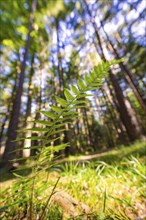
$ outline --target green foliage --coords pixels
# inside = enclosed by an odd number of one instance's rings
[[[37,140],[41,141],[41,146],[39,146],[38,153],[35,157],[36,160],[34,164],[31,165],[32,169],[32,173],[30,177],[25,177],[19,176],[20,180],[13,187],[12,192],[12,202],[15,195],[15,203],[11,205],[17,206],[14,208],[15,212],[20,209],[23,196],[23,208],[27,214],[28,218],[32,220],[35,213],[35,204],[39,204],[39,192],[44,191],[48,186],[48,181],[40,180],[40,172],[45,172],[53,166],[52,160],[54,153],[64,149],[69,144],[67,143],[55,146],[54,141],[56,137],[56,134],[66,130],[65,124],[71,123],[71,121],[77,117],[77,112],[73,110],[79,107],[83,106],[86,102],[87,91],[98,89],[107,75],[111,65],[120,62],[118,61],[114,61],[112,62],[103,62],[96,66],[93,71],[84,75],[84,79],[80,78],[77,83],[77,87],[72,85],[71,89],[65,89],[64,92],[65,98],[57,97],[56,98],[57,103],[56,106],[51,106],[52,110],[48,111],[39,111],[46,119],[39,121],[33,121],[37,125],[43,125],[33,128],[28,129],[40,135],[36,136],[26,137],[26,139]],[[48,212],[47,198],[42,200],[44,201],[43,206],[45,207],[43,215]],[[12,209],[9,206],[8,209]],[[56,139],[61,138],[60,136]]]
[[[120,62],[118,61],[114,61],[112,62],[100,63],[98,66],[94,67],[94,70],[84,75],[84,79],[80,78],[78,79],[77,86],[72,85],[71,90],[66,88],[64,91],[65,98],[62,98],[58,96],[56,96],[56,106],[50,106],[52,110],[50,111],[40,111],[40,113],[44,115],[47,120],[35,121],[34,122],[34,123],[43,125],[46,127],[40,127],[35,126],[35,128],[33,128],[29,129],[33,132],[39,132],[39,137],[27,137],[30,139],[35,139],[43,141],[43,143],[40,149],[40,155],[42,150],[46,147],[49,139],[49,143],[50,141],[51,143],[50,138],[54,137],[55,139],[55,135],[61,131],[67,130],[66,129],[64,124],[71,123],[71,120],[75,119],[77,116],[77,112],[74,110],[80,107],[83,107],[87,101],[86,98],[87,95],[86,92],[92,90],[99,88],[102,83],[104,78],[107,74],[111,64],[114,64]],[[53,146],[53,152],[55,148]],[[57,130],[55,129],[58,128]]]
[[[65,190],[76,199],[85,203],[91,208],[88,219],[99,219],[103,220],[114,219],[130,220],[134,219],[138,216],[142,215],[145,209],[144,200],[146,198],[145,189],[145,169],[144,158],[139,156],[144,149],[145,142],[136,143],[127,147],[120,147],[116,150],[118,155],[121,155],[121,160],[118,159],[117,163],[109,164],[103,160],[109,157],[109,152],[106,152],[104,158],[99,158],[89,161],[82,161],[74,162],[67,162],[57,167],[55,173],[54,171],[50,173],[40,171],[40,172],[36,179],[36,185],[34,189],[33,208],[34,215],[38,215],[42,214],[42,210],[45,210],[45,215],[44,219],[54,220],[55,219],[59,220],[63,219],[63,210],[53,202],[48,204],[47,202],[50,198],[56,186],[61,190],[67,189]],[[20,219],[20,217],[24,216],[30,200],[30,193],[28,190],[33,179],[33,175],[26,178],[21,177],[19,181],[20,174],[17,174],[18,181],[9,188],[1,193],[1,197],[3,206],[0,210],[1,218],[4,219]],[[126,156],[125,152],[130,150],[131,147],[131,156]],[[81,215],[73,219],[84,219]],[[132,156],[132,152],[136,152],[137,156],[136,157]],[[61,175],[61,181],[57,182]],[[48,205],[46,209],[46,204]]]
[[[92,213],[97,217],[94,219],[101,219],[105,220],[110,219],[133,219],[137,216],[144,211],[145,185],[145,179],[144,175],[145,170],[145,166],[143,162],[140,158],[136,158],[132,156],[126,157],[122,153],[128,148],[124,147],[121,152],[121,149],[117,150],[119,154],[121,153],[122,160],[118,160],[115,166],[114,160],[112,165],[105,162],[101,159],[89,162],[90,161],[72,162],[68,162],[64,165],[62,165],[62,171],[64,178],[68,178],[67,182],[71,183],[66,186],[68,191],[77,198],[92,207]],[[137,155],[143,148],[144,143],[140,144],[136,144],[131,146],[133,152],[137,147]],[[108,158],[108,153],[104,155]],[[133,204],[137,204],[136,206]]]

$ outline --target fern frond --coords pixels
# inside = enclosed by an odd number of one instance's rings
[[[30,130],[33,132],[46,132],[44,136],[43,135],[38,137],[32,137],[32,140],[40,140],[44,142],[43,146],[46,146],[48,139],[54,137],[52,136],[61,133],[59,132],[64,132],[66,129],[65,124],[67,124],[78,117],[78,113],[75,111],[77,108],[81,108],[85,106],[85,104],[89,101],[85,98],[91,94],[87,94],[87,91],[98,89],[102,84],[103,80],[108,73],[108,72],[110,68],[111,62],[102,62],[97,66],[95,66],[93,70],[88,73],[85,74],[83,79],[79,78],[77,82],[77,86],[73,85],[71,85],[71,89],[70,90],[66,88],[64,91],[65,98],[62,98],[58,96],[54,97],[56,98],[56,106],[52,105],[50,106],[52,110],[50,111],[40,111],[47,119],[52,121],[41,120],[35,121],[34,121],[37,125],[37,123],[42,125],[46,127],[44,128],[37,127]],[[112,64],[117,62],[113,61]],[[31,140],[31,137],[27,137],[27,139],[30,138]]]
[[[51,111],[40,111],[44,118],[43,120],[33,120],[36,126],[32,128],[26,129],[24,131],[30,130],[32,133],[37,132],[39,136],[31,136],[19,139],[20,140],[28,139],[33,140],[40,141],[42,145],[36,146],[31,146],[30,149],[38,149],[37,155],[29,157],[35,159],[35,163],[33,163],[31,167],[33,172],[31,176],[25,177],[15,174],[19,180],[15,185],[15,191],[12,186],[12,190],[15,195],[15,200],[18,201],[21,196],[22,198],[22,192],[24,199],[22,200],[27,202],[28,211],[32,209],[33,201],[36,201],[38,196],[35,197],[35,193],[40,193],[47,185],[44,184],[42,179],[40,180],[38,176],[43,171],[48,171],[53,165],[52,160],[52,156],[54,153],[64,149],[70,144],[66,143],[58,145],[54,143],[63,137],[57,134],[61,134],[68,129],[67,128],[66,124],[72,123],[78,116],[76,109],[84,107],[88,102],[87,96],[91,95],[86,93],[92,90],[99,89],[108,73],[110,66],[114,64],[118,64],[122,60],[114,61],[116,60],[108,62],[101,62],[99,65],[95,66],[93,70],[85,74],[83,78],[79,78],[76,86],[71,84],[71,89],[65,89],[64,92],[65,99],[58,96],[55,97],[56,101],[56,106],[51,105]],[[44,216],[45,209],[44,211],[43,209],[42,216]],[[46,204],[47,205],[50,198],[51,194]],[[25,158],[19,158],[20,161]],[[27,147],[23,149],[28,149]],[[17,188],[17,193],[15,192]],[[30,202],[28,205],[28,201]],[[27,192],[30,191],[30,193]]]

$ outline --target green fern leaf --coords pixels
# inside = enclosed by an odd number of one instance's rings
[[[85,74],[84,77],[84,79],[87,85],[90,85],[91,81],[90,76],[89,78],[89,74]]]
[[[81,91],[84,91],[87,87],[81,78],[79,78],[78,82],[78,86]]]
[[[75,115],[79,113],[71,111],[69,112],[65,112],[62,114],[63,116],[70,115]]]
[[[56,134],[61,133],[67,130],[66,128],[62,128],[64,129],[60,129],[53,132],[55,133],[52,134]]]
[[[72,96],[68,89],[65,89],[64,92],[64,94],[67,100],[71,100],[71,102],[74,98],[74,96]]]
[[[66,124],[70,124],[69,123],[63,122],[61,123],[60,123],[56,125],[54,125],[54,128],[59,128],[65,126]]]
[[[88,104],[89,102],[89,100],[85,99],[83,100],[78,100],[74,101],[74,104]]]
[[[50,108],[51,106],[52,110],[58,113],[62,112],[63,109],[59,107],[51,105]]]
[[[66,144],[62,144],[54,146],[53,147],[54,152],[60,152],[58,151],[65,149],[68,145],[69,147],[69,143],[64,143]]]
[[[74,85],[71,86],[72,92],[76,95],[78,95],[80,93],[76,86]]]
[[[53,112],[49,111],[40,111],[40,113],[41,113],[47,117],[53,119],[55,119],[57,115]]]
[[[40,124],[48,126],[52,126],[54,123],[55,122],[51,122],[43,120],[36,120],[33,122]]]
[[[36,127],[34,128],[27,129],[25,130],[29,130],[33,132],[47,132],[48,130],[48,128],[42,128]]]
[[[36,140],[44,140],[48,138],[45,136],[31,136],[29,137],[25,137],[25,139]]]
[[[61,138],[59,137],[55,137],[57,138],[51,138],[53,139],[46,140],[45,144],[48,145],[46,144],[52,143]]]
[[[56,100],[62,107],[66,107],[68,104],[68,102],[64,99],[57,96],[55,96]]]

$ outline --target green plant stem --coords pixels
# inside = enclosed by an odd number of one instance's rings
[[[39,220],[43,220],[43,219],[45,212],[46,209],[52,196],[53,195],[58,183],[60,179],[60,177],[59,177],[56,182],[49,197],[44,208],[43,208],[41,216],[40,216]]]

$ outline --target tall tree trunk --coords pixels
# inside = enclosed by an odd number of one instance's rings
[[[39,84],[37,88],[36,99],[36,107],[37,107],[35,116],[34,121],[40,120],[41,119],[41,115],[40,111],[42,108],[42,66],[41,64],[38,72],[38,77],[39,81],[38,84]],[[38,146],[39,149],[39,145],[41,145],[41,142],[38,140],[32,140],[31,142],[31,146]],[[33,156],[35,156],[38,151],[38,149],[32,149],[31,150],[30,155]],[[40,134],[36,132],[37,133],[32,133],[32,136],[39,136]],[[35,129],[36,125],[36,124],[35,121],[33,126]],[[39,126],[38,124],[37,127]],[[41,125],[40,126],[41,128]]]
[[[142,98],[142,97],[137,87],[137,86],[132,78],[132,76],[129,69],[128,69],[127,65],[122,62],[119,63],[119,64],[122,71],[125,72],[124,76],[132,90],[135,96],[140,104],[141,107],[144,111],[146,114],[146,104]],[[119,59],[120,59],[120,56],[114,46],[107,33],[104,28],[103,22],[101,21],[100,20],[102,28],[106,36],[108,41],[110,44],[112,48],[116,58]]]
[[[60,43],[59,28],[60,28],[59,25],[59,21],[60,20],[56,19],[56,23],[57,39],[57,52],[58,66],[57,65],[59,79],[60,89],[61,96],[64,97],[63,91],[65,86],[65,84],[63,74],[62,59],[60,51]]]
[[[86,108],[88,107],[84,108],[84,112],[85,120],[84,127],[86,124],[87,130],[87,135],[88,141],[87,142],[89,147],[94,147],[93,144],[92,134],[91,129],[89,123],[89,121],[87,113],[88,109]]]
[[[112,133],[113,127],[111,131],[111,127],[108,121],[108,124],[105,117],[105,116],[101,107],[102,106],[100,102],[100,98],[99,101],[97,97],[96,99],[96,104],[98,108],[99,110],[100,108],[100,116],[102,119],[102,125],[106,131],[107,137],[106,136],[106,141],[108,146],[111,147],[115,146],[115,145]],[[104,97],[104,101],[105,99],[104,93],[103,95]],[[101,92],[103,93],[103,91]]]
[[[10,113],[12,111],[13,105],[13,97],[15,97],[17,84],[17,77],[15,77],[15,80],[13,88],[11,94],[12,94],[10,100],[8,102],[7,112],[5,114],[5,118],[4,118],[1,126],[0,135],[0,147],[1,147],[3,136],[4,131],[7,121],[9,118],[10,116],[11,118]]]
[[[115,111],[116,109],[119,117],[118,118],[119,123],[118,121],[118,126],[122,132],[122,133],[124,137],[123,139],[122,137],[122,142],[123,140],[127,142],[124,143],[128,143],[128,139],[127,141],[128,136],[126,132],[126,129],[121,119],[120,114],[119,107],[120,109],[118,102],[116,98],[115,92],[113,90],[112,86],[110,82],[107,82],[110,94],[111,95],[113,100],[113,105],[114,103],[113,108],[117,107],[116,108]]]
[[[77,118],[75,129],[75,139],[78,153],[81,153],[81,140],[82,142],[81,133],[80,124],[80,120],[81,119]],[[79,115],[80,112],[80,109],[76,109],[76,111]]]
[[[127,133],[131,141],[133,141],[141,137],[141,129],[136,119],[134,111],[128,103],[123,94],[122,90],[119,85],[115,74],[110,69],[109,74],[109,76],[113,86],[116,96],[118,103],[120,107],[119,110],[121,119],[127,131]],[[98,32],[98,29],[93,17],[92,16],[87,3],[86,4],[86,0],[83,0],[86,7],[86,10],[90,17],[91,22],[95,31],[95,34],[97,38],[100,51],[96,51],[98,52],[96,53],[101,52],[99,53],[104,61],[107,61],[104,53],[100,36]]]
[[[30,122],[28,122],[28,120],[30,121],[31,119],[31,112],[32,98],[32,94],[33,88],[32,81],[34,73],[34,53],[32,56],[31,63],[31,67],[29,76],[28,93],[27,98],[28,96],[27,103],[26,112],[24,121],[23,126],[23,128],[30,128]],[[22,141],[22,150],[23,149],[23,147],[27,148],[29,149],[25,149],[21,151],[23,152],[22,153],[23,157],[27,157],[30,156],[30,151],[31,141],[30,139],[26,139]],[[28,130],[26,134],[26,136],[31,136],[31,131]]]
[[[108,82],[107,81],[107,86],[104,90],[105,94],[106,95],[105,98],[106,98],[107,95],[108,102],[110,102],[112,109],[110,109],[111,117],[114,122],[116,130],[119,136],[120,142],[121,143],[127,144],[126,143],[125,131],[124,129],[120,119],[118,116],[120,116],[116,113],[118,112],[114,110],[116,110],[115,107],[116,105],[118,110],[119,109],[118,106],[118,104],[116,102],[116,98],[113,94],[110,89],[110,86]]]
[[[65,85],[63,73],[62,60],[61,54],[60,51],[60,43],[59,28],[60,28],[59,25],[59,21],[60,20],[56,19],[56,23],[57,39],[57,52],[58,64],[57,68],[58,68],[59,81],[60,89],[60,93],[61,97],[65,98],[64,97],[64,93],[63,93]],[[64,133],[64,142],[67,143],[69,142],[68,133],[69,132],[65,130],[63,133]],[[65,150],[65,155],[68,156],[69,156],[70,152],[70,147],[66,147]]]
[[[21,107],[21,98],[23,90],[23,86],[25,75],[26,64],[30,42],[31,37],[30,35],[33,29],[34,13],[36,9],[37,0],[33,0],[32,5],[31,13],[30,15],[29,28],[27,38],[24,55],[22,64],[21,65],[21,69],[19,81],[17,90],[16,91],[16,95],[14,101],[12,113],[11,118],[9,123],[8,132],[8,137],[3,157],[3,166],[11,167],[11,162],[8,161],[10,160],[14,160],[16,156],[16,154],[14,151],[17,147],[16,141],[15,143],[14,140],[16,140],[17,136],[17,132],[19,120],[20,111]]]
[[[141,136],[141,129],[139,124],[136,118],[135,113],[127,99],[125,98],[121,89],[116,78],[115,74],[111,71],[110,72],[110,79],[112,83],[119,106],[119,111],[121,119],[123,123],[124,124],[127,131],[129,137],[132,142]]]
[[[112,121],[115,129],[118,135],[119,135],[119,129],[117,123],[116,115],[115,115],[113,110],[112,111],[111,106],[113,108],[113,105],[109,97],[109,95],[107,91],[107,88],[103,87],[105,88],[101,89],[102,91],[106,106],[107,106],[109,111],[110,117],[110,118]]]

